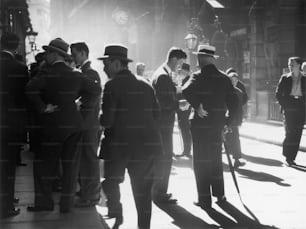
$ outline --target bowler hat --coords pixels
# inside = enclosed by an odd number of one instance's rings
[[[119,45],[107,45],[109,46],[105,46],[104,53],[105,54],[101,57],[97,58],[99,60],[104,60],[110,58],[117,58],[123,60],[127,60],[125,61],[130,62],[134,61],[130,59],[127,57],[128,50],[125,46]]]
[[[43,49],[47,51],[48,50],[56,51],[57,52],[65,57],[70,57],[70,55],[68,53],[69,44],[64,41],[64,40],[60,38],[56,38],[52,40],[51,40],[49,44],[50,45],[46,45],[42,46]]]
[[[193,52],[193,54],[202,55],[210,56],[216,58],[220,57],[217,55],[215,55],[216,48],[213,46],[206,44],[202,45],[199,45],[197,51],[198,52]]]

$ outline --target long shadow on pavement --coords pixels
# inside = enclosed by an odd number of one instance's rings
[[[182,207],[178,205],[172,204],[156,204],[160,209],[167,213],[167,214],[173,218],[173,223],[181,229],[216,229],[220,228],[219,226],[206,223],[206,222],[199,218],[195,216]]]
[[[267,173],[262,172],[258,172],[250,170],[240,168],[235,170],[235,171],[241,175],[241,177],[254,180],[265,182],[272,182],[278,184],[276,185],[285,186],[291,186],[290,184],[286,183],[285,184],[283,179]],[[229,167],[227,164],[223,163],[223,168],[224,172],[230,172]]]
[[[242,154],[242,158],[253,163],[264,165],[271,166],[275,166],[282,167],[283,163],[281,161],[273,159],[260,157],[256,157],[245,154]]]
[[[236,220],[238,224],[241,228],[254,229],[277,229],[277,227],[273,226],[263,225],[259,222],[252,219],[243,213],[233,205],[227,201],[227,202],[219,204],[218,204],[221,209],[223,210]]]
[[[306,172],[306,166],[300,165],[296,164],[298,165],[295,165],[291,166],[292,168],[299,171]]]

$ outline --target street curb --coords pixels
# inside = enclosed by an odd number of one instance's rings
[[[258,141],[267,143],[276,145],[281,146],[282,146],[282,142],[279,142],[271,140],[260,138],[259,138],[252,136],[240,133],[240,136],[245,138]],[[300,146],[299,151],[306,152],[306,147],[302,146]]]

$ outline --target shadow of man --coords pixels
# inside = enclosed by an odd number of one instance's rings
[[[233,205],[227,201],[226,202],[218,203],[217,203],[219,207],[232,217],[234,219],[237,221],[238,228],[257,229],[278,229],[278,228],[274,226],[264,225],[261,224],[254,215],[249,209],[247,209],[250,213],[250,214],[254,216],[256,220],[253,219],[249,217],[243,213]]]
[[[235,170],[235,171],[240,174],[242,178],[244,178],[258,181],[265,182],[272,182],[278,185],[286,187],[292,186],[290,184],[283,182],[285,181],[281,178],[264,172],[259,172],[246,169],[239,168]],[[230,172],[229,165],[225,163],[223,163],[223,171],[226,172]]]
[[[156,204],[159,208],[165,212],[171,217],[174,219],[173,223],[181,229],[216,229],[220,228],[219,226],[206,223],[206,222],[199,218],[195,216],[182,207],[178,205],[170,204]]]

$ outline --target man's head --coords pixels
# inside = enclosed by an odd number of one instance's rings
[[[238,73],[232,68],[230,68],[226,70],[226,73],[231,80],[234,87],[236,87],[237,84],[239,80],[238,75]]]
[[[206,45],[199,45],[198,48],[197,52],[192,52],[198,56],[198,60],[200,68],[201,68],[206,65],[210,64],[214,64],[216,58],[220,57],[216,55],[215,54],[216,48],[213,46],[205,44]]]
[[[77,42],[79,43],[74,43],[70,45],[71,52],[72,58],[76,65],[81,65],[85,62],[84,61],[88,59],[89,53],[89,49],[85,42]]]
[[[1,39],[1,45],[2,49],[4,49],[13,52],[18,48],[20,40],[17,34],[10,32],[6,32],[2,34]]]
[[[46,63],[50,65],[54,63],[56,61],[60,60],[64,61],[68,58],[70,58],[70,54],[69,56],[68,51],[69,45],[65,41],[60,38],[56,38],[56,39],[50,41],[49,45],[45,46],[43,46],[43,49],[46,51],[45,56]]]
[[[143,76],[144,74],[146,65],[144,63],[140,62],[139,62],[137,63],[136,64],[136,74],[140,76]]]
[[[107,75],[110,79],[111,78],[115,77],[117,73],[124,69],[128,69],[128,63],[133,61],[127,57],[128,51],[128,50],[125,46],[119,45],[108,45],[107,47],[106,45],[104,52],[104,56],[103,56],[97,59],[104,61],[103,62],[104,66],[104,71]]]
[[[290,57],[288,60],[288,65],[289,71],[295,75],[298,75],[301,69],[302,62],[303,62],[301,58],[299,57]]]
[[[168,52],[167,59],[167,63],[169,67],[170,67],[172,71],[174,71],[181,66],[186,59],[187,58],[187,54],[181,49],[176,47],[172,47]]]

